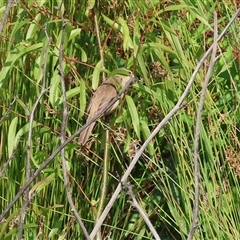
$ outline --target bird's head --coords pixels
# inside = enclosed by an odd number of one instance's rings
[[[132,80],[133,82],[135,79],[135,77],[133,73],[129,70],[125,68],[121,68],[114,70],[111,74],[112,78],[113,78],[122,86],[120,87],[124,87],[127,82]]]

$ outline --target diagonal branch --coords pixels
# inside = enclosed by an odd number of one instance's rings
[[[5,210],[3,210],[0,216],[0,222],[5,216],[13,206],[23,193],[34,180],[41,172],[54,158],[61,150],[77,136],[86,128],[90,125],[95,121],[96,121],[102,116],[103,116],[106,111],[114,105],[114,103],[118,101],[120,97],[126,90],[130,85],[137,78],[133,77],[130,77],[129,80],[115,98],[112,99],[107,106],[102,109],[97,115],[84,125],[71,136],[54,151],[45,161],[32,175],[22,188],[19,191],[15,196],[13,200],[8,205]]]
[[[187,85],[185,90],[176,105],[165,117],[153,131],[148,138],[144,143],[135,156],[131,162],[125,173],[122,177],[117,187],[110,200],[102,214],[98,222],[95,226],[90,235],[90,236],[92,240],[96,234],[103,223],[107,215],[111,209],[118,196],[121,191],[121,183],[126,181],[131,172],[136,164],[138,160],[143,153],[146,148],[151,141],[173,116],[174,114],[182,108],[182,103],[188,94],[197,74],[199,70],[203,64],[205,60],[211,52],[214,46],[215,45],[211,45],[210,47],[203,56],[201,60],[198,63]],[[225,34],[228,29],[236,18],[240,12],[240,8],[239,8],[230,21],[224,29],[217,39],[217,42],[219,42]]]

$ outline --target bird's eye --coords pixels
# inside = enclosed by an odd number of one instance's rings
[[[131,75],[133,74],[131,70],[127,70],[130,76]]]

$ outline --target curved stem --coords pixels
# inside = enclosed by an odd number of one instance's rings
[[[104,203],[106,198],[107,192],[107,186],[108,174],[109,156],[109,129],[107,129],[106,132],[106,142],[104,152],[103,170],[103,177],[102,188],[99,204],[98,210],[95,223],[96,222],[97,222],[101,215],[104,208]],[[101,235],[101,231],[100,229],[97,233],[97,237],[96,238],[97,240],[101,240],[102,239]]]

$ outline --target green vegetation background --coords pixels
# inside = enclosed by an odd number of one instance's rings
[[[237,2],[229,0],[219,1],[202,0],[158,1],[133,0],[121,1],[84,1],[70,0],[65,2],[63,8],[65,22],[64,57],[63,62],[69,114],[67,129],[67,136],[71,135],[85,123],[86,118],[85,113],[88,101],[101,80],[102,65],[94,20],[95,16],[99,27],[106,68],[109,72],[119,67],[125,67],[134,71],[142,81],[130,88],[117,110],[107,120],[108,126],[112,129],[110,135],[110,157],[106,203],[110,197],[135,152],[135,146],[144,142],[154,128],[173,107],[184,90],[192,73],[201,57],[213,42],[213,12],[217,11],[219,33],[225,27],[237,8]],[[59,60],[59,47],[62,34],[61,19],[57,7],[61,1],[18,1],[11,10],[0,38],[0,167],[1,174],[0,185],[0,209],[4,210],[26,181],[27,140],[29,129],[29,115],[41,91],[43,75],[45,70],[47,92],[43,95],[34,117],[31,154],[31,167],[34,172],[60,144],[60,132],[62,120],[62,94],[58,68]],[[240,24],[238,18],[220,43],[218,49],[218,57],[206,97],[202,119],[199,156],[201,177],[199,226],[194,239],[240,239],[239,184],[240,170],[239,138],[240,116],[239,112]],[[185,107],[181,109],[151,143],[135,168],[129,180],[132,184],[137,198],[162,239],[186,239],[192,220],[192,211],[194,196],[193,145],[196,115],[199,97],[209,61],[206,61],[196,78],[190,93],[184,103]],[[60,154],[41,173],[30,187],[31,201],[28,206],[24,229],[24,239],[84,239],[67,201],[64,185]],[[89,150],[79,148],[76,140],[66,146],[66,153],[71,189],[74,201],[88,231],[93,228],[101,190],[105,135],[105,124],[99,122],[91,138],[91,146]],[[128,202],[129,197],[122,193],[104,223],[102,233],[105,238],[111,233],[111,239],[154,239],[138,213]],[[0,226],[0,239],[17,239],[19,215],[23,204],[23,196],[5,217]],[[0,18],[4,14],[7,1],[1,1],[0,10]]]

